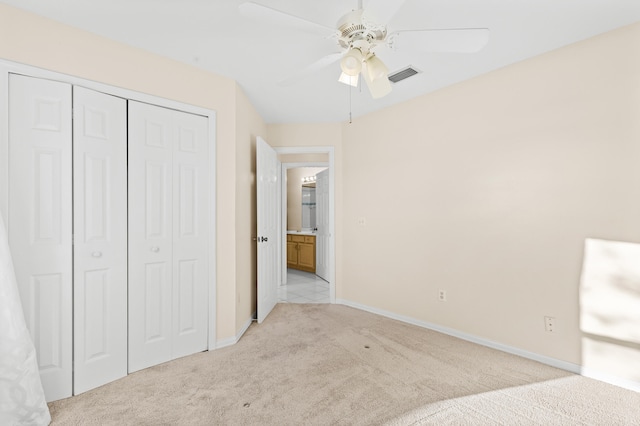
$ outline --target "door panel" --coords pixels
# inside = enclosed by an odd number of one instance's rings
[[[277,243],[279,218],[279,208],[280,202],[278,188],[279,164],[275,150],[266,143],[262,138],[258,137],[256,151],[257,199],[257,272],[258,322],[261,323],[271,311],[277,302],[278,270],[278,247]]]
[[[129,356],[128,371],[133,372],[171,359],[172,235],[172,201],[171,184],[172,180],[171,117],[170,110],[142,103],[129,101],[128,185],[129,189],[129,285],[128,289],[129,301]]]
[[[208,160],[209,156],[207,139],[208,123],[205,117],[172,110],[172,123],[174,127],[173,166],[176,172],[173,184],[174,211],[173,234],[173,263],[174,267],[173,284],[173,358],[179,357],[206,350],[208,334],[208,245],[209,238],[208,203],[209,196],[207,191],[209,187]]]
[[[190,237],[194,238],[197,237],[197,220],[199,215],[197,213],[198,207],[197,203],[198,175],[197,170],[194,166],[180,165],[179,170],[179,227],[178,234],[180,238]]]
[[[28,327],[36,349],[42,382],[47,402],[71,396],[72,389],[72,172],[71,85],[12,74],[9,79],[9,165],[21,165],[9,169],[9,210],[8,225],[9,243],[14,256],[14,267]]]
[[[75,152],[79,154],[75,157],[74,168],[76,162],[80,162],[79,167],[76,167],[82,178],[80,186],[84,186],[84,190],[75,196],[80,196],[84,198],[84,206],[87,214],[84,216],[85,211],[80,211],[83,217],[84,227],[79,228],[76,224],[76,231],[82,232],[84,236],[83,241],[89,242],[105,241],[109,239],[109,231],[108,226],[109,220],[109,198],[108,189],[110,189],[110,168],[113,167],[110,163],[110,158],[103,156],[87,152],[83,153],[79,151],[81,142],[74,142]]]
[[[169,304],[167,302],[170,298],[170,286],[168,269],[171,269],[167,262],[159,262],[153,263],[149,262],[145,264],[144,297],[144,304],[142,312],[144,316],[144,336],[142,342],[143,344],[163,343],[168,344],[170,341],[167,332],[170,316]],[[166,354],[160,357],[156,359],[164,359]]]
[[[74,131],[73,154],[74,231],[75,235],[74,262],[74,394],[78,394],[125,376],[127,372],[127,208],[126,192],[127,186],[126,155],[127,139],[126,116],[126,100],[79,87],[74,87]]]
[[[62,215],[65,211],[61,203],[62,193],[61,182],[61,154],[67,154],[61,150],[52,150],[40,148],[33,148],[34,163],[32,171],[34,175],[34,205],[35,211],[31,212],[34,216],[33,221],[33,242],[39,244],[60,244],[62,237],[61,221],[63,220]]]
[[[76,336],[76,345],[80,346],[84,351],[84,356],[76,360],[76,365],[79,363],[93,363],[100,359],[110,355],[108,329],[110,325],[109,318],[109,300],[108,296],[109,284],[112,280],[109,276],[109,269],[98,269],[85,272],[83,281],[85,286],[83,303],[84,307],[84,319],[76,318],[78,325],[82,325],[85,331],[82,335]],[[74,394],[81,393],[77,384],[80,378],[80,372],[76,366],[74,379],[76,384],[74,390]]]
[[[179,280],[178,281],[178,301],[179,305],[178,314],[178,327],[177,334],[182,335],[195,332],[196,328],[196,323],[197,301],[195,297],[197,290],[197,270],[198,264],[197,260],[188,260],[179,262],[178,267]]]
[[[206,349],[208,333],[208,228],[209,194],[207,118],[137,102],[129,102],[129,201],[130,205],[129,222],[130,262],[129,271],[129,371],[133,371]]]
[[[63,367],[64,348],[62,346],[61,338],[64,332],[62,321],[63,315],[61,309],[64,305],[63,274],[43,274],[39,275],[32,275],[29,291],[32,296],[29,302],[30,314],[26,321],[34,331],[32,335],[36,348],[40,348],[38,355],[40,371],[55,374]]]
[[[170,237],[170,231],[171,227],[168,221],[170,197],[171,196],[169,182],[167,181],[170,177],[170,164],[150,161],[145,161],[144,166],[145,171],[144,184],[145,217],[144,221],[145,236],[147,240],[162,239],[166,239]]]

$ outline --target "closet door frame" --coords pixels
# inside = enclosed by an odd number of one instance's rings
[[[195,106],[163,98],[88,80],[52,71],[0,59],[0,212],[5,220],[5,224],[8,230],[11,226],[8,220],[9,186],[9,166],[8,162],[9,142],[9,75],[13,73],[32,77],[52,80],[77,86],[135,101],[142,102],[208,117],[209,166],[209,244],[208,263],[209,267],[208,306],[208,335],[207,350],[214,350],[216,346],[216,275],[217,271],[216,262],[217,249],[216,242],[216,111],[209,109]]]

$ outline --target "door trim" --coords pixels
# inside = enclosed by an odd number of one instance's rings
[[[329,219],[330,223],[329,228],[330,239],[329,246],[329,265],[330,303],[335,303],[336,299],[336,260],[335,247],[336,243],[335,232],[335,147],[331,146],[318,146],[308,147],[299,146],[295,147],[273,147],[278,154],[328,154],[329,162],[315,162],[283,163],[282,170],[283,174],[282,185],[283,201],[281,207],[281,214],[284,225],[278,239],[281,252],[286,250],[286,217],[283,213],[286,209],[286,183],[284,178],[286,174],[285,164],[287,168],[300,167],[328,167],[329,171]],[[283,253],[282,258],[283,271],[286,271],[286,253]],[[286,282],[286,272],[283,276],[283,282]]]
[[[216,111],[211,109],[196,106],[161,97],[138,92],[61,73],[2,59],[0,60],[0,212],[5,219],[5,226],[9,230],[8,215],[8,190],[9,186],[8,163],[8,148],[9,74],[20,74],[31,77],[53,80],[81,87],[127,99],[151,104],[207,117],[208,121],[209,163],[210,170],[209,217],[210,234],[209,241],[209,279],[208,340],[207,349],[212,350],[216,348],[216,329],[217,323],[216,312],[217,300],[216,279],[217,269],[216,258],[217,254],[216,237],[216,130]]]

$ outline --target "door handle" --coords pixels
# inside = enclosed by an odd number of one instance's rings
[[[258,242],[268,242],[268,237],[258,237]]]
[[[102,256],[102,252],[98,251],[95,251],[91,253],[92,257],[96,258],[100,258]]]

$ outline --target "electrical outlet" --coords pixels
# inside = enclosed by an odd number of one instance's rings
[[[438,295],[438,299],[443,302],[446,302],[447,300],[447,295],[445,290],[439,290]]]
[[[366,218],[364,217],[361,217],[357,218],[357,224],[360,226],[365,226],[366,224]]]
[[[554,317],[546,316],[544,317],[545,327],[545,331],[552,333],[555,332],[555,323],[556,321]]]

